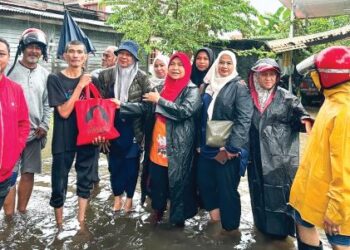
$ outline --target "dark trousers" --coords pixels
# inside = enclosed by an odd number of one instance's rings
[[[52,193],[50,201],[50,205],[53,207],[58,208],[62,207],[64,203],[66,197],[68,181],[68,176],[75,157],[76,156],[75,168],[77,176],[77,195],[82,198],[88,199],[90,196],[90,192],[92,188],[93,184],[92,178],[93,166],[95,163],[98,151],[98,147],[91,145],[85,145],[83,146],[78,146],[76,151],[71,151],[55,154],[53,155],[52,172],[52,176],[51,180],[52,184]]]
[[[239,159],[229,160],[223,165],[212,159],[207,159],[200,155],[198,162],[197,175],[197,179],[199,191],[205,209],[208,211],[219,208],[220,212],[222,227],[226,230],[230,231],[238,228],[240,223],[241,208],[239,191],[237,190],[240,181],[239,166]]]
[[[165,211],[167,204],[167,200],[169,196],[169,187],[168,172],[168,168],[156,164],[152,162],[150,162],[149,170],[150,172],[150,184],[151,190],[152,204],[152,208],[159,211]]]
[[[139,157],[129,159],[122,155],[119,155],[111,153],[108,156],[108,163],[110,174],[110,178],[112,189],[114,196],[119,196],[126,192],[127,198],[133,198],[136,186],[138,176],[139,166]]]
[[[10,190],[11,186],[11,177],[7,179],[0,183],[0,210],[2,209],[5,199],[7,195]]]
[[[100,181],[98,170],[99,168],[99,153],[98,153],[93,166],[93,172],[92,181],[95,183]]]

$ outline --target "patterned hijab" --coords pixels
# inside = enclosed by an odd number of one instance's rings
[[[254,104],[261,113],[265,112],[264,111],[272,101],[275,91],[277,84],[280,79],[280,68],[275,60],[268,58],[264,58],[266,59],[261,59],[256,62],[251,69],[249,76],[249,85],[250,91]],[[272,70],[276,71],[277,75],[275,86],[268,90],[261,87],[258,81],[258,74],[267,70]]]

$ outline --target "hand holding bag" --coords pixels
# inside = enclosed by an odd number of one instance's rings
[[[79,100],[75,102],[75,108],[77,119],[78,134],[77,141],[77,145],[91,144],[94,139],[99,136],[103,137],[108,140],[117,138],[120,134],[119,133],[114,126],[114,120],[115,116],[116,104],[108,99],[102,99],[100,94],[96,87],[91,83],[84,88],[85,94],[85,99]],[[93,97],[89,97],[92,92]]]
[[[233,121],[219,120],[209,120],[208,122],[207,120],[206,133],[206,145],[207,145],[211,147],[224,147],[227,139],[230,136],[233,125]]]

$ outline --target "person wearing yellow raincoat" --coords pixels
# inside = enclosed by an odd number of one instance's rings
[[[295,217],[297,225],[299,249],[323,249],[318,234],[314,226],[323,228],[330,243],[334,249],[350,249],[350,48],[340,46],[327,48],[311,59],[306,59],[309,63],[299,64],[296,69],[302,70],[313,64],[314,69],[311,74],[316,86],[324,93],[325,100],[319,111],[318,115],[312,129],[303,157],[292,186],[290,196],[290,205],[296,210]]]

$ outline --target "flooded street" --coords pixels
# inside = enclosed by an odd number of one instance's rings
[[[51,161],[49,149],[45,150],[44,170],[42,174],[35,177],[35,185],[29,205],[27,214],[23,215],[16,213],[13,219],[6,219],[2,210],[0,214],[0,249],[163,249],[172,250],[179,249],[183,250],[190,249],[246,249],[269,250],[281,250],[296,249],[296,240],[290,237],[284,241],[272,240],[263,236],[254,229],[251,211],[247,179],[246,177],[241,179],[240,189],[242,205],[242,213],[240,229],[240,234],[232,235],[222,235],[220,225],[214,224],[208,224],[208,215],[202,211],[192,219],[187,220],[184,228],[170,228],[166,222],[154,227],[147,220],[150,214],[150,206],[143,207],[139,206],[140,194],[138,189],[134,197],[134,212],[127,214],[113,214],[112,209],[113,200],[109,182],[109,174],[105,157],[100,158],[100,189],[95,191],[87,211],[86,225],[81,229],[76,219],[77,211],[77,197],[75,193],[75,169],[71,171],[69,179],[69,188],[64,208],[64,223],[63,230],[58,231],[55,225],[55,220],[53,210],[49,205],[49,200],[51,192],[50,175]],[[325,244],[325,250],[330,248],[323,235],[323,240]],[[301,147],[305,144],[306,136],[302,136]],[[313,117],[318,109],[311,109]]]

